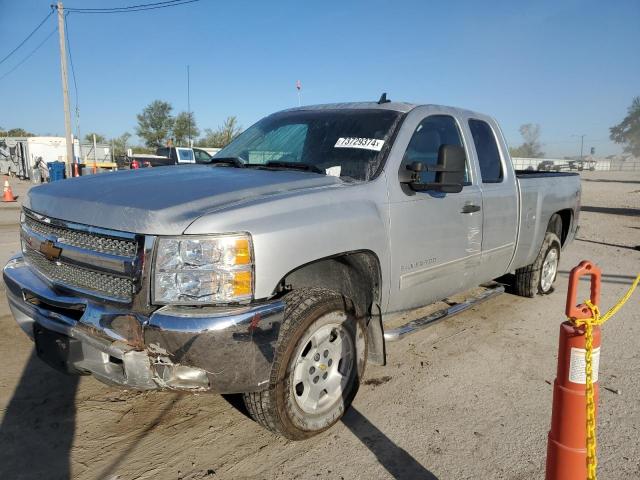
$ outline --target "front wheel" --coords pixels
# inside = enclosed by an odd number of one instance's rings
[[[293,291],[285,296],[286,308],[269,384],[265,390],[243,394],[246,407],[253,419],[273,432],[293,440],[299,440],[311,437],[329,428],[341,418],[355,396],[364,371],[367,353],[367,341],[363,319],[356,318],[348,301],[337,292],[319,288],[307,288]]]

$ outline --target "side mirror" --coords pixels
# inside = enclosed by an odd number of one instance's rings
[[[444,144],[439,147],[437,165],[427,165],[421,162],[413,162],[405,167],[411,172],[410,178],[401,179],[401,183],[407,183],[412,190],[417,191],[426,191],[430,190],[439,191],[446,193],[459,193],[462,189],[465,178],[466,156],[464,148],[460,146]],[[425,171],[435,172],[435,182],[431,183],[420,183],[420,172]]]
[[[436,174],[436,183],[445,184],[463,184],[465,179],[466,155],[464,148],[460,146],[450,145],[441,145],[438,154],[438,166],[442,166],[442,170]]]

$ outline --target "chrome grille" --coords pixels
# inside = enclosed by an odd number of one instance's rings
[[[72,223],[46,217],[25,208],[21,231],[23,256],[30,267],[55,284],[89,295],[94,295],[100,298],[130,302],[141,279],[142,258],[137,255],[144,240],[142,236]]]
[[[48,260],[39,253],[28,247],[23,252],[26,262],[46,277],[52,280],[60,282],[70,287],[76,287],[100,295],[106,295],[112,298],[127,301],[131,299],[133,291],[133,283],[132,279],[115,276],[90,270],[72,265]]]
[[[128,240],[118,239],[95,233],[76,230],[43,222],[27,214],[25,217],[25,223],[27,227],[36,233],[46,238],[55,237],[58,242],[73,246],[103,253],[131,257],[136,257],[138,245],[134,240]]]

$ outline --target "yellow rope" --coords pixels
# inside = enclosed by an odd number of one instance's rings
[[[620,309],[629,299],[640,281],[640,273],[627,292],[611,309],[601,316],[598,306],[592,304],[589,299],[584,302],[591,311],[592,317],[587,319],[568,319],[577,327],[584,325],[585,329],[586,398],[587,436],[586,442],[587,452],[587,480],[596,480],[597,459],[596,450],[597,443],[596,438],[595,403],[594,394],[592,361],[593,341],[593,327],[597,325],[602,325],[620,310]]]

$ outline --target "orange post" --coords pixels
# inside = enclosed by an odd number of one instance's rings
[[[80,176],[79,173],[79,168],[78,163],[75,163],[74,161],[73,168],[73,176],[76,177]]]
[[[569,320],[561,323],[559,341],[557,377],[554,383],[552,417],[548,440],[546,471],[546,480],[585,480],[587,476],[587,431],[585,353],[585,326],[576,327]],[[584,304],[576,305],[577,288],[580,277],[587,275],[591,276],[591,303],[597,305],[599,301],[601,273],[600,269],[589,261],[583,261],[571,271],[566,304],[566,316],[572,319],[580,319],[591,318],[592,311]],[[601,336],[600,327],[593,326],[593,364],[594,398],[597,406],[598,392],[597,377]]]

